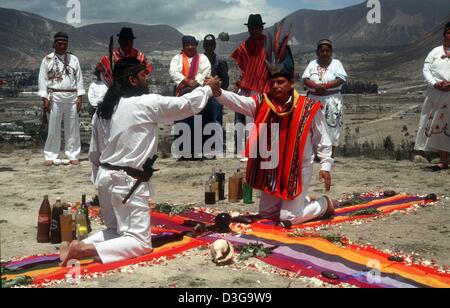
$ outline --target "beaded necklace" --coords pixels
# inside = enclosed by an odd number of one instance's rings
[[[319,81],[322,82],[323,82],[326,74],[328,70],[331,65],[332,59],[329,64],[325,67],[321,66],[319,62],[318,63],[317,72],[319,77]]]

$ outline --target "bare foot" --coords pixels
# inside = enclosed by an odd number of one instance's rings
[[[53,165],[54,162],[52,160],[48,160],[44,162],[44,166],[45,166],[49,167]]]
[[[79,165],[80,164],[79,160],[72,160],[71,159],[70,164],[75,165]]]
[[[331,199],[327,196],[323,196],[324,198],[327,202],[327,210],[323,216],[323,218],[330,218],[334,216],[336,214],[334,205]]]

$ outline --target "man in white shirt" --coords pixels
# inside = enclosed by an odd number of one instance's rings
[[[43,60],[40,68],[39,79],[39,90],[38,95],[42,98],[44,111],[49,113],[48,135],[44,150],[46,166],[52,166],[58,158],[61,142],[61,122],[64,121],[65,144],[65,155],[69,159],[71,164],[78,165],[81,148],[78,113],[80,112],[82,104],[82,97],[85,93],[81,68],[79,61],[73,54],[67,52],[68,48],[68,34],[59,31],[54,38],[54,52],[46,56]]]
[[[102,102],[105,95],[108,89],[107,85],[106,84],[103,80],[101,72],[98,66],[97,66],[94,72],[95,77],[96,75],[96,80],[93,81],[90,86],[88,91],[89,109],[89,114],[92,118],[99,104]]]
[[[86,257],[96,257],[106,264],[141,256],[152,251],[150,212],[148,201],[153,195],[153,190],[149,180],[153,172],[152,164],[157,152],[159,128],[158,124],[172,122],[199,113],[206,105],[212,94],[210,86],[200,87],[181,97],[165,97],[148,93],[146,66],[135,59],[125,58],[117,63],[114,69],[114,83],[107,93],[96,114],[101,120],[110,121],[109,140],[103,148],[99,159],[100,165],[96,179],[96,185],[98,189],[102,213],[107,229],[92,236],[82,242],[63,243],[59,254],[64,267],[70,259],[78,259]],[[219,84],[219,79],[213,79],[211,85]]]
[[[246,178],[247,184],[253,188],[261,191],[261,197],[259,217],[275,220],[283,227],[288,227],[319,218],[324,218],[334,214],[334,207],[332,201],[326,196],[313,201],[308,198],[308,190],[313,171],[314,155],[315,149],[323,165],[318,177],[324,182],[326,192],[330,190],[331,186],[332,148],[332,144],[327,132],[327,127],[320,103],[300,96],[294,88],[294,62],[290,48],[286,45],[289,40],[281,35],[273,35],[280,38],[279,48],[269,49],[266,58],[275,60],[267,63],[270,85],[270,91],[261,95],[248,97],[222,90],[217,86],[211,87],[219,103],[232,110],[255,119],[255,127],[250,135],[246,151],[246,155],[249,159],[247,167]]]
[[[193,36],[184,36],[182,39],[183,48],[182,53],[177,55],[172,59],[170,67],[170,75],[172,79],[177,85],[175,92],[175,96],[181,96],[204,84],[205,78],[211,74],[211,65],[208,57],[203,54],[201,54],[197,51],[198,41]],[[191,150],[184,149],[185,144],[182,144],[181,152],[186,153],[190,153],[191,158],[182,156],[181,158],[192,159],[203,159],[203,149],[198,148],[195,147],[194,132],[195,122],[194,117],[190,117],[176,123],[174,127],[175,140],[176,140],[184,135],[177,133],[177,129],[187,125],[189,126],[191,134],[190,141]],[[203,129],[203,120],[201,126]]]

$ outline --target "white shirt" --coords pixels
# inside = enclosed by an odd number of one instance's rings
[[[97,81],[97,80],[92,82],[89,88],[88,93],[88,98],[90,105],[94,107],[95,108],[97,108],[99,104],[103,101],[105,95],[108,90],[108,88],[106,84],[102,81]]]
[[[317,149],[317,155],[321,160],[322,170],[330,172],[334,161],[332,158],[332,143],[327,132],[327,125],[324,116],[322,112],[317,112],[313,120],[305,148],[303,159],[303,168],[313,167],[314,159],[314,149]],[[217,101],[224,106],[234,111],[253,118],[256,118],[256,104],[253,98],[244,96],[240,96],[231,92],[222,90],[222,96],[217,97]]]
[[[97,113],[95,113],[92,120],[92,133],[89,152],[89,159],[92,165],[92,174],[91,181],[95,184],[99,167],[100,167],[100,159],[101,155],[105,149],[110,136],[110,132],[111,120],[101,119],[98,117]]]
[[[172,60],[170,66],[170,75],[173,81],[178,85],[187,77],[182,74],[183,66],[183,59],[182,54],[177,54]],[[205,80],[211,73],[211,65],[208,58],[204,54],[200,54],[198,70],[195,80],[201,85],[203,85]],[[193,58],[188,58],[189,64],[193,63],[192,62]]]
[[[51,53],[43,59],[40,69],[39,78],[39,90],[38,95],[43,98],[51,99],[56,102],[69,103],[74,103],[77,97],[85,94],[81,67],[77,57],[69,53],[62,56]],[[62,73],[64,70],[63,60],[67,54],[67,61],[69,65],[69,74],[62,74],[62,80],[50,79],[53,74],[58,72]],[[73,93],[67,92],[54,92],[51,98],[48,88],[71,90],[77,90]]]
[[[187,118],[199,113],[206,105],[210,97],[212,97],[212,91],[210,86],[196,88],[196,90],[181,97],[166,97],[152,94],[122,99],[112,117],[110,136],[108,143],[100,158],[100,163],[107,163],[115,166],[130,167],[141,170],[148,158],[152,158],[157,152],[159,130],[157,124],[164,123],[169,123]]]
[[[331,63],[327,69],[322,71],[321,70],[318,60],[317,59],[310,62],[305,71],[301,79],[309,79],[314,82],[318,84],[330,83],[338,78],[342,79],[343,81],[347,81],[347,74],[341,62],[336,59],[332,59]],[[342,90],[342,84],[341,86],[331,89],[327,89],[330,91],[337,90]],[[316,91],[313,89],[308,89],[313,93]]]
[[[425,61],[423,72],[425,80],[430,86],[434,86],[437,83],[444,81],[450,81],[450,58],[441,59],[444,54],[445,56],[444,47],[440,46],[432,50],[427,57]]]

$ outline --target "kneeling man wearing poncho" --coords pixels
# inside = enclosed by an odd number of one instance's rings
[[[213,91],[219,103],[232,110],[255,119],[255,126],[252,131],[246,148],[246,155],[249,159],[246,174],[247,184],[254,188],[261,191],[261,200],[258,218],[272,219],[284,226],[296,225],[316,219],[321,219],[335,214],[332,202],[326,195],[314,201],[307,197],[308,190],[313,173],[313,166],[315,154],[320,158],[322,166],[319,177],[324,183],[327,192],[331,187],[331,177],[330,173],[333,162],[332,155],[332,143],[327,132],[327,125],[321,110],[321,103],[300,96],[294,88],[294,62],[290,47],[287,45],[289,34],[283,35],[277,33],[272,37],[281,38],[281,42],[274,42],[266,46],[266,63],[269,72],[270,86],[269,92],[259,96],[245,97],[213,87]],[[265,159],[266,155],[261,155],[265,149],[261,149],[261,145],[265,146],[272,151],[272,157]],[[280,31],[283,27],[274,27]]]

